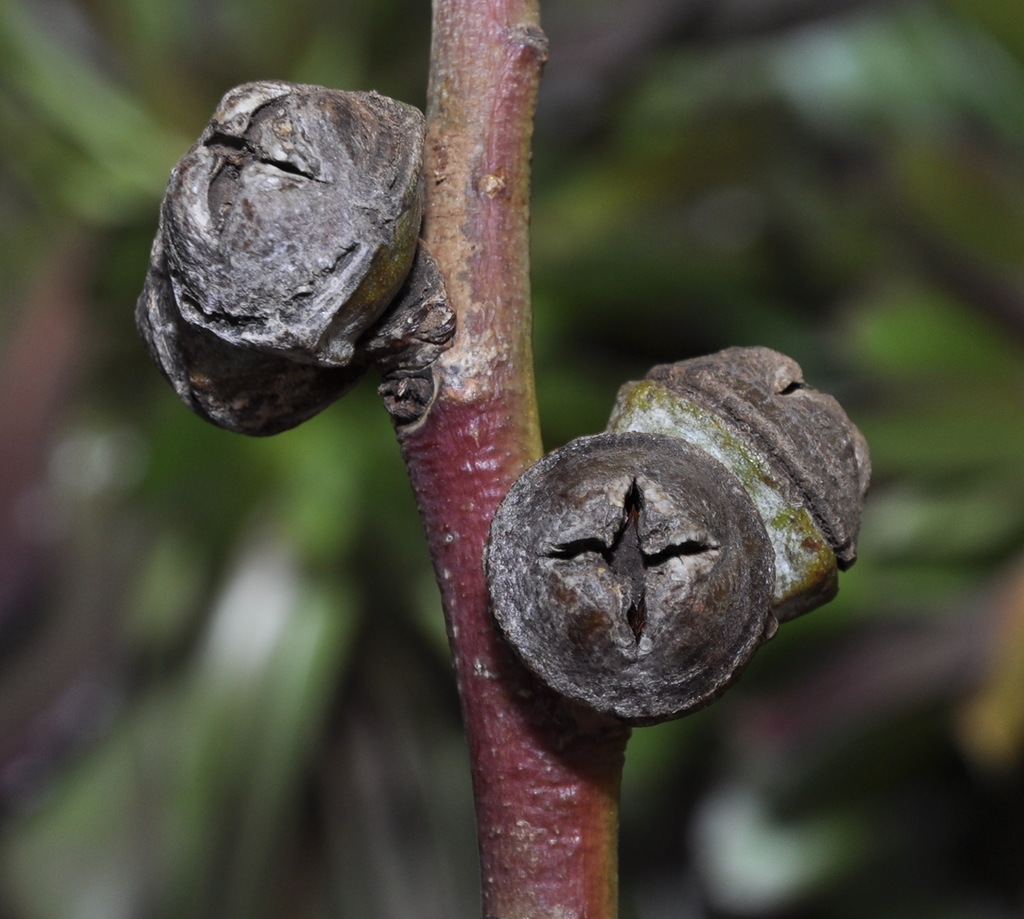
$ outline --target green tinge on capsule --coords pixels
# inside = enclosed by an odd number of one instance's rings
[[[608,433],[639,432],[677,437],[706,452],[724,465],[739,479],[761,516],[774,549],[776,578],[772,606],[776,618],[785,621],[824,604],[834,597],[838,588],[837,562],[833,550],[805,507],[791,502],[767,463],[751,445],[730,431],[723,419],[656,382],[645,380],[626,384],[620,388],[607,429]]]

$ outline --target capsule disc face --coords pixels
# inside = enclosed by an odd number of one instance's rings
[[[734,680],[760,643],[774,631],[775,621],[769,612],[774,580],[773,551],[761,519],[741,484],[722,464],[674,437],[629,433],[583,437],[550,454],[522,475],[507,495],[492,522],[487,557],[492,610],[498,624],[527,667],[560,693],[636,725],[675,718],[710,703]]]

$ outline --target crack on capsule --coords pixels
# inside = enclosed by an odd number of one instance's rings
[[[629,601],[625,618],[638,646],[647,626],[648,613],[646,595],[647,570],[667,563],[673,558],[701,555],[715,550],[715,545],[699,539],[687,539],[655,552],[647,553],[642,547],[640,535],[640,518],[645,512],[645,498],[637,480],[633,478],[623,500],[623,519],[610,544],[600,538],[594,537],[579,539],[556,545],[547,555],[551,559],[570,560],[586,554],[596,554],[616,577],[627,586]]]

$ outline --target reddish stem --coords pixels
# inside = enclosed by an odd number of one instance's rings
[[[534,104],[546,47],[538,25],[536,0],[435,0],[427,156],[428,196],[425,237],[444,274],[458,322],[457,340],[437,365],[438,398],[421,424],[398,432],[424,521],[444,604],[469,745],[478,819],[484,915],[496,919],[612,919],[616,914],[616,843],[619,782],[627,731],[621,724],[582,713],[532,679],[499,636],[489,613],[482,561],[488,526],[498,504],[520,472],[541,455],[530,346],[528,258],[529,151]]]

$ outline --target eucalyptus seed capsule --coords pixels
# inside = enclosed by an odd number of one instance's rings
[[[424,117],[414,108],[379,95],[278,82],[243,84],[225,95],[204,133],[173,170],[163,203],[146,283],[136,309],[137,323],[148,349],[181,398],[197,413],[226,428],[249,434],[269,434],[297,425],[352,387],[374,355],[367,342],[401,291],[416,257],[423,202]]]
[[[744,485],[761,514],[775,548],[776,584],[773,602],[779,620],[793,618],[830,600],[837,591],[837,572],[853,565],[863,505],[870,477],[870,461],[866,441],[833,397],[806,386],[799,366],[789,358],[767,348],[730,348],[715,354],[652,368],[645,379],[621,387],[607,429],[611,431],[638,431],[671,435],[696,445],[729,467]]]
[[[547,456],[520,476],[501,504],[492,523],[486,556],[492,611],[508,642],[543,683],[580,703],[633,724],[647,724],[683,715],[711,702],[736,678],[760,644],[772,636],[780,622],[819,606],[836,594],[838,569],[852,565],[870,467],[865,441],[834,399],[807,387],[795,362],[766,348],[744,348],[654,368],[645,380],[622,386],[606,433],[578,439]]]
[[[493,614],[508,640],[529,668],[549,687],[598,711],[637,725],[678,717],[710,703],[735,679],[761,642],[772,635],[777,625],[769,609],[774,577],[772,548],[759,514],[739,481],[722,464],[677,439],[658,435],[631,433],[585,436],[548,455],[517,479],[492,522],[486,559]]]

